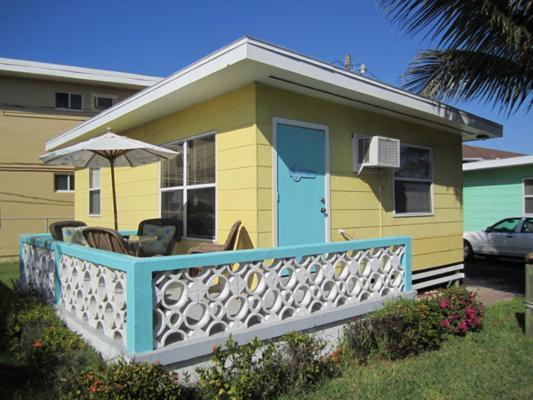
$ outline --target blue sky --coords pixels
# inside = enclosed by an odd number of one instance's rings
[[[116,1],[3,0],[0,16],[0,57],[6,57],[107,69],[144,74],[165,76],[207,54],[244,35],[251,35],[329,62],[343,59],[345,53],[351,53],[354,63],[365,63],[370,71],[382,81],[395,85],[400,85],[400,77],[417,50],[431,46],[420,36],[409,36],[385,19],[373,0],[329,1],[206,1],[178,1],[144,0]],[[471,103],[454,105],[504,125],[504,138],[471,144],[533,154],[533,112],[520,111],[508,117],[489,105]]]

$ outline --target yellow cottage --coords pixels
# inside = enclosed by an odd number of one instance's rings
[[[445,280],[461,278],[460,268],[463,261],[463,228],[461,146],[463,142],[502,135],[502,126],[482,118],[265,42],[245,37],[209,55],[48,142],[46,148],[50,151],[102,134],[109,128],[119,134],[178,150],[181,155],[174,161],[134,168],[117,169],[117,189],[120,229],[136,229],[140,220],[162,216],[177,216],[184,224],[184,237],[174,251],[179,254],[202,241],[223,242],[234,221],[241,220],[245,229],[240,230],[238,248],[260,248],[313,243],[406,235],[412,238],[414,281],[419,270],[434,269],[423,277],[449,273]],[[76,171],[75,218],[94,226],[114,226],[109,169]]]

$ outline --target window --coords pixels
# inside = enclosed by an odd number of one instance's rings
[[[55,107],[61,109],[82,110],[82,95],[80,94],[61,92],[56,92],[55,97]]]
[[[394,173],[394,203],[396,215],[423,215],[432,214],[432,184],[433,180],[432,169],[432,153],[431,149],[421,147],[405,145],[401,145],[400,152],[400,168],[396,169]]]
[[[114,95],[96,94],[92,94],[92,108],[95,110],[104,110],[108,108],[109,108],[116,103],[118,98]]]
[[[74,191],[75,187],[74,180],[74,175],[70,174],[55,174],[54,177],[54,191],[59,192],[70,192]]]
[[[491,232],[506,233],[510,233],[514,232],[521,221],[521,218],[510,218],[501,221],[497,223],[490,227],[489,231]]]
[[[96,168],[90,168],[89,171],[89,215],[97,216],[101,214],[101,178],[100,169]]]
[[[177,218],[183,222],[186,237],[213,240],[215,236],[216,209],[215,200],[215,134],[210,134],[184,141],[171,143],[165,146],[180,153],[175,159],[161,162],[161,216],[165,218]]]
[[[523,223],[521,231],[523,233],[533,233],[533,218],[526,218]]]
[[[524,180],[524,214],[529,215],[533,215],[533,178],[529,178]]]

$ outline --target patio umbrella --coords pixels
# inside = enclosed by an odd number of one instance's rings
[[[110,166],[111,170],[112,187],[115,230],[118,230],[115,179],[114,167],[134,167],[172,158],[176,157],[179,153],[162,147],[156,146],[126,137],[117,135],[112,132],[108,132],[103,135],[85,141],[72,146],[48,153],[39,158],[46,164],[51,165],[71,165],[81,168],[98,168]]]

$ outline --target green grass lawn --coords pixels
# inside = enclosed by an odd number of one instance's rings
[[[510,301],[501,302],[486,308],[486,317],[483,331],[472,334],[464,338],[452,338],[439,350],[395,362],[375,361],[364,367],[353,365],[343,365],[341,377],[327,381],[306,396],[297,395],[304,399],[495,399],[533,399],[533,338],[526,338],[518,321],[523,319],[523,297]],[[288,394],[284,399],[296,398]]]
[[[4,263],[0,263],[0,282],[11,288],[12,286],[12,281],[16,281],[19,277],[19,262],[6,262]]]

